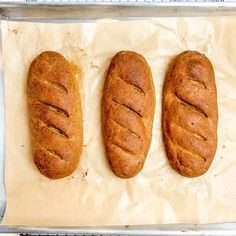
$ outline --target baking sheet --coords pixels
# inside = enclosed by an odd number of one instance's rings
[[[236,50],[234,50],[236,35],[235,31],[236,17],[214,17],[210,18],[159,18],[140,21],[127,21],[102,20],[92,23],[77,23],[55,24],[2,21],[5,92],[6,96],[6,174],[7,208],[2,225],[64,226],[157,224],[168,223],[207,223],[232,222],[236,220],[236,184],[233,180],[236,172],[236,160],[233,156],[236,152],[236,105],[236,78],[234,78],[236,65]],[[78,80],[80,87],[82,99],[84,122],[84,146],[80,164],[73,175],[61,180],[50,180],[40,174],[33,163],[30,147],[25,92],[27,73],[31,60],[44,50],[54,50],[63,54],[70,62],[81,66],[83,77]],[[161,94],[164,77],[168,64],[175,55],[187,49],[197,50],[206,54],[211,60],[215,69],[218,96],[219,114],[218,147],[215,159],[210,169],[204,176],[192,179],[184,178],[171,169],[166,158],[161,136]],[[102,142],[100,120],[100,105],[105,72],[113,55],[120,50],[133,50],[144,55],[151,67],[156,91],[156,107],[152,142],[146,163],[143,170],[137,177],[127,180],[117,179],[110,170],[106,160]]]

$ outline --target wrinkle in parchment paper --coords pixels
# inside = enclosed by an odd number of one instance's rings
[[[176,223],[202,223],[231,222],[236,220],[236,184],[234,180],[236,171],[236,76],[236,33],[235,29],[236,17],[215,17],[213,18],[158,18],[141,21],[99,21],[95,23],[77,23],[57,24],[2,21],[2,26],[6,112],[6,173],[7,207],[3,223],[7,225],[52,226],[122,225]],[[218,147],[216,155],[211,167],[206,174],[198,178],[189,179],[178,175],[170,166],[167,160],[163,146],[161,130],[161,99],[162,87],[167,67],[171,59],[184,50],[197,50],[207,55],[212,62],[215,69],[218,97],[219,117],[218,140]],[[78,79],[81,93],[83,110],[84,144],[81,160],[75,172],[67,178],[60,180],[51,180],[41,175],[35,166],[31,154],[27,115],[26,96],[25,90],[28,69],[31,62],[37,55],[46,50],[53,50],[63,54],[71,63],[80,65],[83,76]],[[137,177],[127,180],[120,179],[114,176],[107,163],[102,141],[101,130],[100,110],[104,76],[112,56],[120,50],[132,50],[142,54],[147,60],[151,68],[156,92],[156,106],[152,142],[145,165],[142,171]]]

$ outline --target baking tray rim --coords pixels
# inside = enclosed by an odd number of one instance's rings
[[[99,227],[95,226],[77,227],[38,227],[16,226],[6,226],[0,225],[0,233],[25,233],[51,234],[77,234],[108,235],[144,235],[198,235],[202,235],[203,233],[207,235],[213,235],[217,234],[224,235],[231,235],[235,234],[236,230],[236,223],[221,223],[219,224],[166,224],[146,225],[142,225],[128,226],[130,225],[122,226],[109,226]]]
[[[70,20],[77,20],[111,18],[122,20],[130,19],[140,19],[158,17],[180,17],[210,16],[218,16],[222,15],[227,16],[236,15],[236,0],[224,2],[215,0],[198,0],[202,2],[196,2],[189,0],[192,2],[178,2],[182,0],[173,0],[139,3],[127,2],[130,4],[124,4],[122,1],[114,4],[105,2],[99,3],[90,3],[90,2],[75,4],[63,4],[27,3],[23,0],[19,0],[19,2],[2,1],[0,0],[0,20],[35,21],[40,21],[44,22],[48,19],[65,21]],[[40,8],[40,13],[38,12]]]

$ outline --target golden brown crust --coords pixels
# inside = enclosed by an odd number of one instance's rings
[[[204,174],[209,168],[214,157],[217,145],[217,124],[218,120],[217,97],[214,71],[211,63],[206,56],[194,51],[186,51],[177,56],[173,61],[170,66],[165,80],[163,94],[163,103],[162,124],[164,141],[166,150],[171,166],[182,175],[188,177],[195,177]]]
[[[77,83],[70,66],[66,59],[59,53],[47,51],[35,58],[30,67],[28,75],[27,91],[28,105],[33,155],[35,163],[41,173],[52,179],[62,178],[71,174],[75,169],[79,161],[82,148],[83,138],[82,116],[79,91]]]
[[[155,104],[154,88],[152,78],[151,71],[145,59],[140,55],[134,52],[127,51],[123,51],[116,54],[111,61],[105,83],[102,104],[102,120],[103,134],[106,152],[111,168],[116,176],[123,178],[129,178],[138,174],[141,170],[144,164],[150,145],[151,141],[153,120]]]

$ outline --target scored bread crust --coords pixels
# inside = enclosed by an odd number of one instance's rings
[[[215,80],[213,66],[207,57],[195,51],[185,51],[175,58],[169,67],[164,84],[163,95],[162,121],[163,137],[168,158],[172,167],[182,175],[188,177],[195,177],[204,174],[209,168],[213,160],[217,146],[217,125],[218,119],[217,96]]]
[[[32,61],[28,74],[27,89],[27,94],[29,117],[33,155],[34,161],[37,167],[42,174],[52,179],[58,179],[70,175],[75,169],[79,161],[82,148],[83,138],[82,115],[80,97],[78,86],[70,65],[64,57],[58,53],[50,51],[46,51],[41,54]]]
[[[114,56],[110,63],[104,86],[102,104],[102,125],[104,142],[107,156],[111,168],[115,175],[121,178],[130,178],[138,174],[143,167],[151,143],[153,120],[155,104],[155,94],[151,71],[144,57],[134,52],[128,51],[121,51]]]

